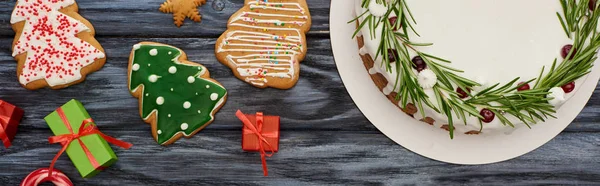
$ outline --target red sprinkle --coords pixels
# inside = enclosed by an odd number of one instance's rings
[[[62,78],[71,78],[76,74],[71,71],[79,72],[84,65],[74,65],[86,60],[86,65],[102,56],[102,52],[77,37],[77,35],[82,29],[86,28],[84,24],[57,11],[63,7],[55,5],[65,3],[60,0],[26,0],[19,2],[15,9],[15,15],[19,15],[29,23],[27,25],[32,27],[30,32],[23,32],[21,36],[15,45],[14,52],[18,54],[27,52],[29,54],[24,65],[24,69],[21,75],[27,81],[38,79],[38,74],[43,73],[42,77],[49,78],[55,77]],[[29,43],[41,43],[46,44],[36,46]],[[51,12],[55,12],[55,17],[48,16]],[[54,21],[49,20],[54,18]]]

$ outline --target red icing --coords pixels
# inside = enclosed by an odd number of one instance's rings
[[[87,31],[88,29],[83,23],[62,13],[57,11],[64,6],[68,6],[74,2],[71,0],[20,0],[13,13],[13,19],[18,20],[22,17],[27,21],[20,37],[15,45],[13,55],[27,53],[27,57],[21,75],[21,83],[25,84],[38,79],[59,79],[60,84],[66,84],[78,79],[80,79],[79,72],[81,69],[97,59],[104,58],[104,54],[100,51],[88,43],[80,39],[75,36],[81,31]]]

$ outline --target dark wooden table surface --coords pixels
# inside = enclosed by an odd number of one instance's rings
[[[212,0],[200,9],[204,19],[201,24],[187,21],[181,29],[173,25],[171,15],[158,12],[162,0],[77,0],[81,14],[94,24],[98,39],[105,49],[109,59],[103,69],[89,76],[84,83],[60,91],[48,90],[27,91],[20,86],[16,77],[16,64],[11,55],[11,45],[14,35],[9,22],[15,0],[0,0],[0,99],[14,103],[27,112],[12,146],[8,149],[0,148],[0,185],[17,185],[30,171],[47,166],[61,146],[48,144],[47,137],[53,135],[42,118],[67,101],[74,98],[81,101],[98,124],[101,130],[107,134],[133,143],[134,147],[129,150],[114,148],[119,158],[118,162],[95,177],[83,180],[65,154],[60,158],[56,167],[64,172],[78,185],[166,185],[233,184],[269,185],[302,184],[508,184],[600,184],[600,93],[596,93],[576,120],[560,135],[539,149],[515,159],[490,165],[472,166],[453,165],[434,161],[411,152],[391,141],[380,132],[362,115],[347,93],[338,74],[331,51],[329,35],[329,0],[308,0],[314,25],[308,36],[309,52],[301,67],[301,77],[297,85],[291,90],[257,89],[236,79],[228,68],[217,61],[214,56],[215,39],[226,29],[226,19],[243,5],[243,0],[225,0],[225,10],[217,11],[211,7]],[[141,120],[138,114],[138,101],[129,94],[126,85],[128,56],[132,45],[141,41],[152,41],[165,43],[180,47],[188,54],[190,60],[203,64],[210,70],[212,77],[221,82],[229,91],[228,101],[216,116],[216,121],[191,139],[182,139],[167,148],[156,144],[150,134],[150,127]],[[282,116],[280,152],[268,160],[270,177],[263,177],[259,154],[243,152],[240,146],[241,124],[233,114],[238,108],[246,112],[264,111],[269,114]]]

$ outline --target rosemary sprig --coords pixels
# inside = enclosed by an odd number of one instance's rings
[[[593,66],[597,52],[600,47],[600,36],[597,29],[600,12],[597,4],[592,8],[589,4],[591,0],[559,0],[562,6],[562,14],[557,12],[557,16],[567,36],[574,40],[573,49],[562,62],[558,63],[556,58],[548,72],[543,66],[538,78],[525,81],[524,83],[535,83],[531,90],[517,91],[520,86],[518,78],[502,85],[496,84],[472,94],[466,90],[469,97],[465,99],[461,99],[455,89],[469,90],[473,87],[480,86],[477,82],[458,75],[464,71],[447,66],[450,61],[440,57],[419,51],[416,47],[430,46],[430,43],[412,43],[409,36],[413,34],[419,36],[413,26],[416,22],[405,0],[375,0],[377,4],[389,7],[384,16],[375,16],[366,11],[348,23],[364,18],[353,35],[356,36],[363,27],[368,26],[371,38],[382,37],[375,59],[381,58],[383,66],[390,72],[394,69],[397,73],[394,91],[398,92],[397,97],[402,106],[406,106],[409,102],[415,104],[423,116],[426,116],[422,107],[427,106],[448,117],[449,133],[453,139],[454,127],[453,115],[467,123],[467,117],[472,116],[483,119],[478,109],[487,109],[493,112],[503,124],[514,127],[513,123],[504,114],[512,115],[529,127],[539,121],[544,121],[549,117],[554,117],[555,109],[548,102],[549,89],[572,82],[588,74]],[[417,74],[412,68],[413,64],[411,60],[414,53],[422,58],[426,65],[437,76],[438,81],[433,90],[437,103],[432,103],[422,87],[418,85]],[[362,7],[367,9],[372,0],[363,0]],[[389,16],[397,16],[397,21],[393,24],[388,20]],[[382,27],[382,32],[378,35],[375,28]],[[480,120],[481,131],[483,126]],[[393,30],[400,27],[398,31]]]

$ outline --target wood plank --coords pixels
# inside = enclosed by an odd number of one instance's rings
[[[47,166],[60,147],[46,143],[51,133],[42,117],[72,98],[80,99],[105,133],[135,144],[131,150],[115,149],[120,159],[118,163],[94,178],[82,180],[65,154],[56,166],[67,173],[77,185],[127,185],[270,184],[276,185],[301,184],[385,184],[394,185],[419,183],[436,185],[477,184],[596,184],[600,182],[600,171],[598,161],[600,134],[600,86],[577,119],[559,136],[539,149],[514,160],[490,165],[476,166],[451,165],[427,159],[398,146],[375,129],[355,106],[344,88],[334,63],[328,37],[329,0],[308,0],[313,20],[313,26],[308,38],[309,50],[307,58],[302,64],[301,78],[297,86],[290,90],[256,89],[233,77],[230,69],[218,63],[214,57],[214,41],[225,29],[226,21],[232,13],[242,6],[243,0],[223,0],[228,3],[225,11],[217,12],[210,7],[211,0],[201,10],[205,21],[200,24],[186,20],[185,27],[177,28],[172,22],[172,16],[157,11],[162,0],[78,0],[82,14],[95,25],[99,40],[107,51],[109,58],[104,69],[91,75],[84,83],[59,91],[47,90],[29,91],[21,88],[16,79],[14,61],[10,55],[10,44],[14,35],[9,23],[14,0],[0,0],[0,47],[0,98],[23,107],[27,112],[12,147],[0,150],[0,185],[17,185],[30,171]],[[191,139],[183,139],[168,147],[159,146],[151,138],[148,126],[138,116],[137,100],[129,95],[126,83],[127,59],[132,45],[140,41],[153,41],[171,44],[182,48],[192,60],[203,64],[209,68],[212,75],[230,90],[229,103],[217,114],[215,122]],[[259,154],[242,152],[240,146],[240,123],[232,114],[240,108],[246,112],[265,111],[282,117],[281,151],[269,160],[270,177],[262,177]]]
[[[245,112],[263,111],[267,114],[282,116],[282,130],[311,130],[352,131],[373,130],[374,128],[356,107],[344,88],[334,63],[328,39],[308,38],[309,48],[307,58],[301,65],[301,77],[296,87],[289,90],[257,89],[239,80],[232,75],[231,70],[217,61],[214,56],[214,43],[216,39],[178,38],[99,38],[99,42],[104,46],[109,57],[103,69],[89,76],[85,82],[60,91],[46,90],[29,91],[21,88],[16,79],[15,64],[8,50],[0,50],[0,57],[0,98],[18,105],[27,111],[26,118],[20,126],[27,128],[47,128],[43,120],[44,116],[69,100],[75,98],[83,102],[96,121],[104,124],[111,128],[126,130],[139,130],[146,131],[149,127],[139,118],[137,100],[128,93],[126,72],[129,54],[132,45],[140,41],[153,41],[165,43],[180,47],[187,53],[190,60],[203,64],[210,70],[212,77],[221,82],[229,91],[228,102],[216,116],[216,121],[206,128],[209,130],[226,130],[237,129],[240,124],[234,114],[237,109],[241,109]],[[600,132],[600,123],[596,122],[600,114],[600,86],[589,103],[574,123],[568,127],[566,131],[577,131]],[[11,39],[0,39],[0,46],[10,46]]]
[[[564,133],[540,148],[519,158],[507,162],[478,166],[462,166],[443,163],[424,158],[401,147],[377,132],[367,131],[333,132],[325,131],[299,131],[282,133],[280,152],[267,160],[270,176],[265,178],[262,173],[259,153],[242,152],[240,145],[240,131],[204,131],[192,139],[180,141],[169,147],[157,146],[149,137],[149,133],[143,131],[103,130],[108,134],[124,140],[134,142],[133,149],[127,150],[114,148],[120,160],[113,166],[91,179],[82,179],[65,154],[60,158],[56,167],[65,172],[78,185],[166,185],[229,184],[272,184],[276,185],[301,184],[388,184],[392,185],[422,183],[436,185],[509,183],[518,185],[535,184],[592,184],[600,182],[600,170],[598,166],[598,160],[600,136],[592,133]],[[30,172],[38,168],[46,167],[61,146],[46,144],[46,137],[50,134],[48,130],[40,130],[21,131],[13,148],[0,151],[0,167],[4,167],[0,174],[0,181],[5,185],[15,185]]]
[[[100,1],[96,0],[76,0],[80,8],[80,13],[94,25],[98,36],[128,37],[132,36],[143,37],[218,37],[226,28],[226,22],[232,14],[243,6],[243,0],[223,0],[226,4],[224,11],[216,11],[211,7],[212,1],[208,1],[206,5],[200,7],[200,11],[203,17],[202,23],[197,23],[190,20],[186,20],[184,26],[177,28],[173,23],[172,14],[166,14],[159,11],[158,8],[165,0],[104,0]],[[329,12],[330,0],[307,0],[312,17],[312,27],[309,35],[322,36],[328,36],[329,32]],[[0,21],[6,24],[0,24],[0,37],[13,37],[14,33],[11,28],[10,22],[10,18],[15,2],[14,0],[0,0]]]

